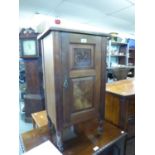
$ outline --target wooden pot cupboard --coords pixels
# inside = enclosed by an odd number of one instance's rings
[[[38,37],[38,39],[41,44],[42,52],[43,71],[46,106],[48,118],[49,125],[54,127],[56,138],[55,142],[59,149],[63,151],[63,144],[66,139],[64,135],[67,128],[71,131],[76,131],[75,126],[82,122],[89,121],[91,125],[91,120],[95,117],[98,121],[98,131],[102,132],[104,125],[103,127],[104,111],[105,92],[106,70],[106,54],[107,42],[109,35],[98,33],[85,32],[81,31],[70,30],[64,29],[51,28]]]

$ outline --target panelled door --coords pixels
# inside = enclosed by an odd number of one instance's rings
[[[100,36],[96,36],[81,34],[62,32],[61,35],[62,64],[63,76],[63,107],[64,123],[68,124],[73,123],[77,123],[79,122],[88,120],[94,117],[97,117],[99,112],[100,97],[101,75],[101,42],[102,38]]]

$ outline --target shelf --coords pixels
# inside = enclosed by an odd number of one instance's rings
[[[107,70],[118,68],[125,68],[134,69],[136,67],[134,65],[130,65],[130,66],[118,64],[118,66],[106,67]]]
[[[109,56],[114,56],[115,57],[116,56],[121,57],[125,57],[127,55],[111,55]]]
[[[135,48],[133,47],[129,47],[129,44],[124,42],[111,41],[110,43],[109,41],[109,47],[107,53],[107,57],[106,61],[109,67],[110,65],[111,64],[118,64],[127,65],[131,62],[133,64],[135,64]]]
[[[112,55],[108,55],[106,56],[117,57],[126,57],[126,55],[114,54],[110,54]]]
[[[134,51],[135,51],[135,48],[129,48],[129,50]]]
[[[127,43],[115,42],[111,42],[112,45],[127,45]]]

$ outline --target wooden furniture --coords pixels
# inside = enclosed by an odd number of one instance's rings
[[[37,128],[48,125],[47,113],[44,109],[44,111],[41,111],[34,113],[31,114],[32,118],[33,128]]]
[[[105,94],[105,86],[106,66],[105,62],[106,58],[106,51],[107,39],[108,35],[99,33],[95,33],[69,30],[65,29],[59,29],[51,28],[38,37],[42,47],[44,80],[45,96],[47,107],[47,112],[49,120],[56,130],[57,144],[60,150],[63,149],[63,143],[66,139],[63,139],[63,129],[68,128],[74,128],[73,124],[74,125],[84,121],[90,120],[93,118],[98,118],[99,122],[99,130],[104,129],[101,125],[104,118],[104,103],[105,99],[103,94]]]
[[[90,133],[86,135],[82,134],[74,139],[70,140],[65,142],[65,148],[63,152],[63,155],[92,155],[90,154],[97,155],[121,155],[125,155],[125,151],[124,146],[126,137],[126,133],[121,131],[121,130],[111,124],[107,122],[104,122],[104,130],[102,134],[100,135],[92,136],[95,134],[91,133]],[[48,140],[50,140],[52,143],[52,138],[48,127],[46,126],[40,128],[34,129],[25,133],[21,134],[20,139],[23,146],[24,151],[28,151],[38,145]]]
[[[31,113],[43,110],[44,108],[44,96],[42,82],[42,71],[41,58],[41,54],[39,49],[39,45],[37,39],[38,33],[34,33],[36,32],[34,30],[30,28],[26,29],[23,28],[19,34],[20,48],[20,58],[24,60],[23,61],[25,65],[25,70],[26,84],[26,88],[24,97],[25,109],[25,120],[27,121],[31,121]],[[32,50],[30,52],[29,49],[29,42],[32,47],[30,46]],[[36,45],[35,46],[35,47],[32,46]],[[35,49],[35,53],[34,51]]]
[[[128,65],[133,66],[135,66],[135,40],[133,39],[128,39],[129,48],[128,61]],[[134,77],[135,73],[135,70],[133,69],[131,69],[129,73],[131,74],[128,74],[128,77]]]
[[[128,63],[130,65],[135,65],[135,40],[133,39],[128,39],[129,48],[129,52]]]
[[[135,65],[135,48],[129,48],[129,58],[128,63],[131,65]]]
[[[135,134],[135,87],[134,78],[131,79],[123,80],[122,80],[111,83],[107,83],[106,86],[106,94],[105,113],[105,119],[115,125],[119,127],[123,130],[127,131],[128,135],[128,138],[130,138],[134,136]]]

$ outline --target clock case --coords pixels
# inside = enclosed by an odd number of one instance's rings
[[[35,33],[35,31],[31,28],[25,29],[23,28],[20,33],[19,35],[20,39],[20,43],[19,41],[20,46],[19,51],[20,51],[19,55],[20,53],[20,58],[35,58],[39,57],[39,51],[38,46],[37,37],[39,33]],[[31,55],[32,54],[26,54],[26,51],[24,51],[24,42],[26,41],[34,41],[35,43],[35,54]]]
[[[28,29],[23,28],[20,32],[19,34],[20,50],[20,58],[23,63],[24,63],[25,69],[26,88],[24,97],[24,102],[25,120],[27,122],[31,122],[32,120],[31,114],[45,109],[44,98],[44,92],[42,83],[42,58],[40,50],[40,45],[37,40],[37,37],[39,33],[35,33],[35,32],[32,28],[28,28]],[[36,44],[36,55],[32,56],[27,56],[29,55],[24,56],[23,54],[22,47],[23,49],[22,44],[24,40],[35,40]]]

